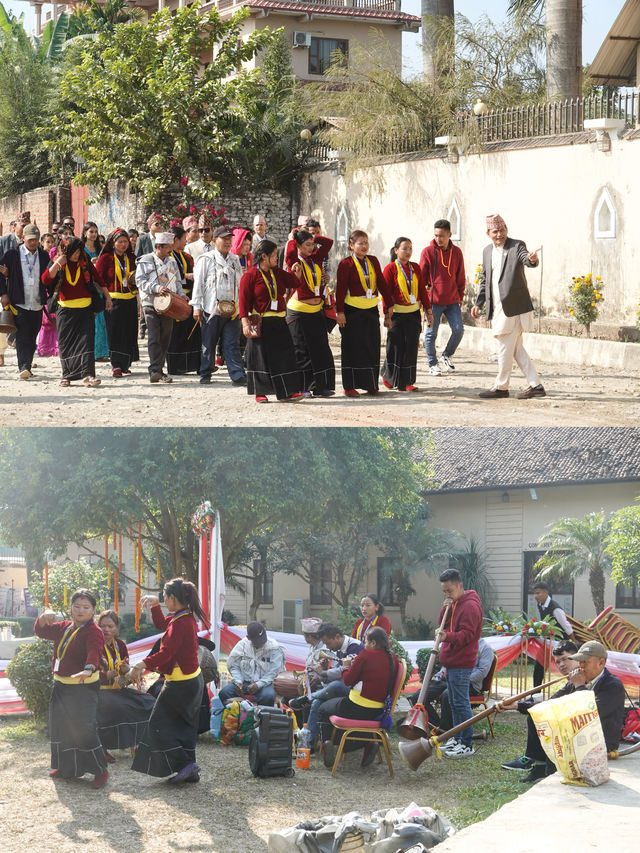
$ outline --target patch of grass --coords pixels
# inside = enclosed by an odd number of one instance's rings
[[[3,720],[0,729],[0,740],[5,741],[21,741],[28,740],[33,741],[46,739],[45,731],[45,727],[42,722],[38,722],[31,717],[27,718],[11,718]]]

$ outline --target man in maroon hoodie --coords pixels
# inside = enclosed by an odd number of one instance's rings
[[[461,309],[465,291],[465,272],[463,256],[461,250],[451,242],[451,228],[449,220],[441,219],[434,223],[434,240],[422,251],[419,264],[432,301],[433,324],[425,330],[424,343],[428,361],[430,375],[441,375],[442,371],[453,373],[455,369],[451,360],[463,336],[464,330]],[[451,333],[438,365],[435,346],[441,315],[446,317]]]
[[[447,688],[450,702],[454,727],[473,716],[469,699],[469,683],[471,673],[476,661],[483,620],[483,608],[480,598],[474,590],[465,590],[458,570],[450,569],[442,573],[439,579],[446,599],[438,618],[441,625],[447,600],[452,602],[440,635],[441,641],[439,656],[440,662],[446,669]],[[468,727],[446,742],[444,749],[445,755],[450,758],[460,758],[473,755],[475,751],[472,744],[472,727]]]

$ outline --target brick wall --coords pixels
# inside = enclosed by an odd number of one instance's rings
[[[225,215],[231,225],[245,225],[250,228],[255,214],[260,213],[266,217],[268,224],[268,234],[279,243],[283,243],[292,227],[292,222],[297,221],[297,207],[289,194],[277,191],[260,189],[254,192],[223,194],[214,201],[214,208],[226,207]],[[114,227],[138,228],[141,232],[146,231],[146,219],[152,210],[143,204],[139,195],[130,192],[126,182],[114,181],[109,183],[107,197],[89,205],[89,219],[96,222],[101,233],[106,236]],[[178,194],[167,193],[162,202],[155,206],[154,210],[170,216],[179,200]]]
[[[9,223],[15,219],[17,213],[30,210],[32,223],[36,223],[42,232],[49,231],[53,222],[70,214],[71,210],[69,188],[64,186],[51,186],[34,189],[26,193],[0,199],[0,220],[3,235],[10,232]]]

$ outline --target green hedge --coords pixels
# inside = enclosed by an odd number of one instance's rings
[[[20,624],[16,621],[10,620],[2,620],[0,623],[0,629],[7,627],[11,629],[11,632],[14,637],[18,637],[21,636],[21,628]]]
[[[36,719],[46,719],[50,697],[53,686],[53,681],[51,669],[52,643],[41,639],[21,646],[14,657],[7,666],[6,672],[7,676],[28,709],[32,711]]]

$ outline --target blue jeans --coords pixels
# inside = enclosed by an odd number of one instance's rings
[[[275,690],[272,684],[261,687],[256,693],[249,696],[257,705],[273,706],[275,703]],[[219,695],[220,701],[225,705],[235,699],[241,699],[244,697],[236,695],[236,687],[234,683],[229,683],[219,691]],[[250,682],[245,681],[242,687],[243,693],[247,694],[248,687]]]
[[[433,320],[433,325],[426,328],[424,343],[429,366],[437,365],[437,359],[435,345],[440,323],[441,316],[445,315],[451,329],[451,333],[442,355],[451,358],[454,354],[462,339],[464,332],[461,309],[459,303],[448,305],[432,304]]]
[[[239,317],[234,319],[212,315],[203,314],[202,333],[202,354],[200,372],[200,377],[210,378],[212,370],[212,366],[215,359],[216,346],[219,340],[221,341],[223,354],[229,375],[233,382],[245,378],[245,373],[239,349],[239,339],[241,324]]]
[[[453,668],[447,667],[446,676],[448,696],[452,714],[453,727],[471,718],[472,712],[469,697],[469,687],[472,668]],[[462,742],[464,746],[472,747],[473,728],[469,727],[456,734],[456,739]]]
[[[341,680],[336,680],[328,683],[325,687],[311,693],[310,696],[312,702],[307,724],[308,736],[311,744],[319,734],[319,725],[318,712],[321,705],[325,702],[330,699],[347,696],[350,690]]]

